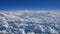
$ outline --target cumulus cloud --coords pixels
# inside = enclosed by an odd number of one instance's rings
[[[60,27],[59,29],[60,23],[60,12],[56,12],[52,11],[54,12],[47,11],[49,12],[45,11],[47,12],[43,11],[44,12],[40,11],[42,12],[37,11],[33,12],[28,10],[24,10],[20,11],[14,11],[16,12],[13,11],[9,12],[11,11],[7,12],[9,11],[1,12],[0,13],[0,33],[6,34],[4,33],[9,34],[48,34],[46,33],[50,34],[48,33],[53,34],[59,34],[60,32],[59,33]]]

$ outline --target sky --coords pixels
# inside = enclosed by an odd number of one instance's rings
[[[60,0],[0,0],[0,10],[60,10]]]

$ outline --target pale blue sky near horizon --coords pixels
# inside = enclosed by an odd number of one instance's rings
[[[0,0],[0,10],[60,10],[60,0]]]

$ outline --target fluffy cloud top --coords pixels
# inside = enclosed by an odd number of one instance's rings
[[[43,12],[41,11],[42,12],[37,11],[39,12],[34,12],[30,11],[32,12],[25,11],[24,13],[24,11],[18,12],[20,11],[13,12],[15,11],[10,12],[4,11],[6,12],[0,12],[0,33],[7,34],[48,34],[46,33],[51,34],[59,34],[60,32],[60,12]]]

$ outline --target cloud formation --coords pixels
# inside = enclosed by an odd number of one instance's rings
[[[0,12],[0,33],[7,34],[48,34],[46,33],[51,34],[59,34],[60,32],[60,12],[27,12],[29,11],[26,12],[22,11],[24,12],[20,11],[22,12],[16,11],[17,12],[12,11],[14,12]]]

